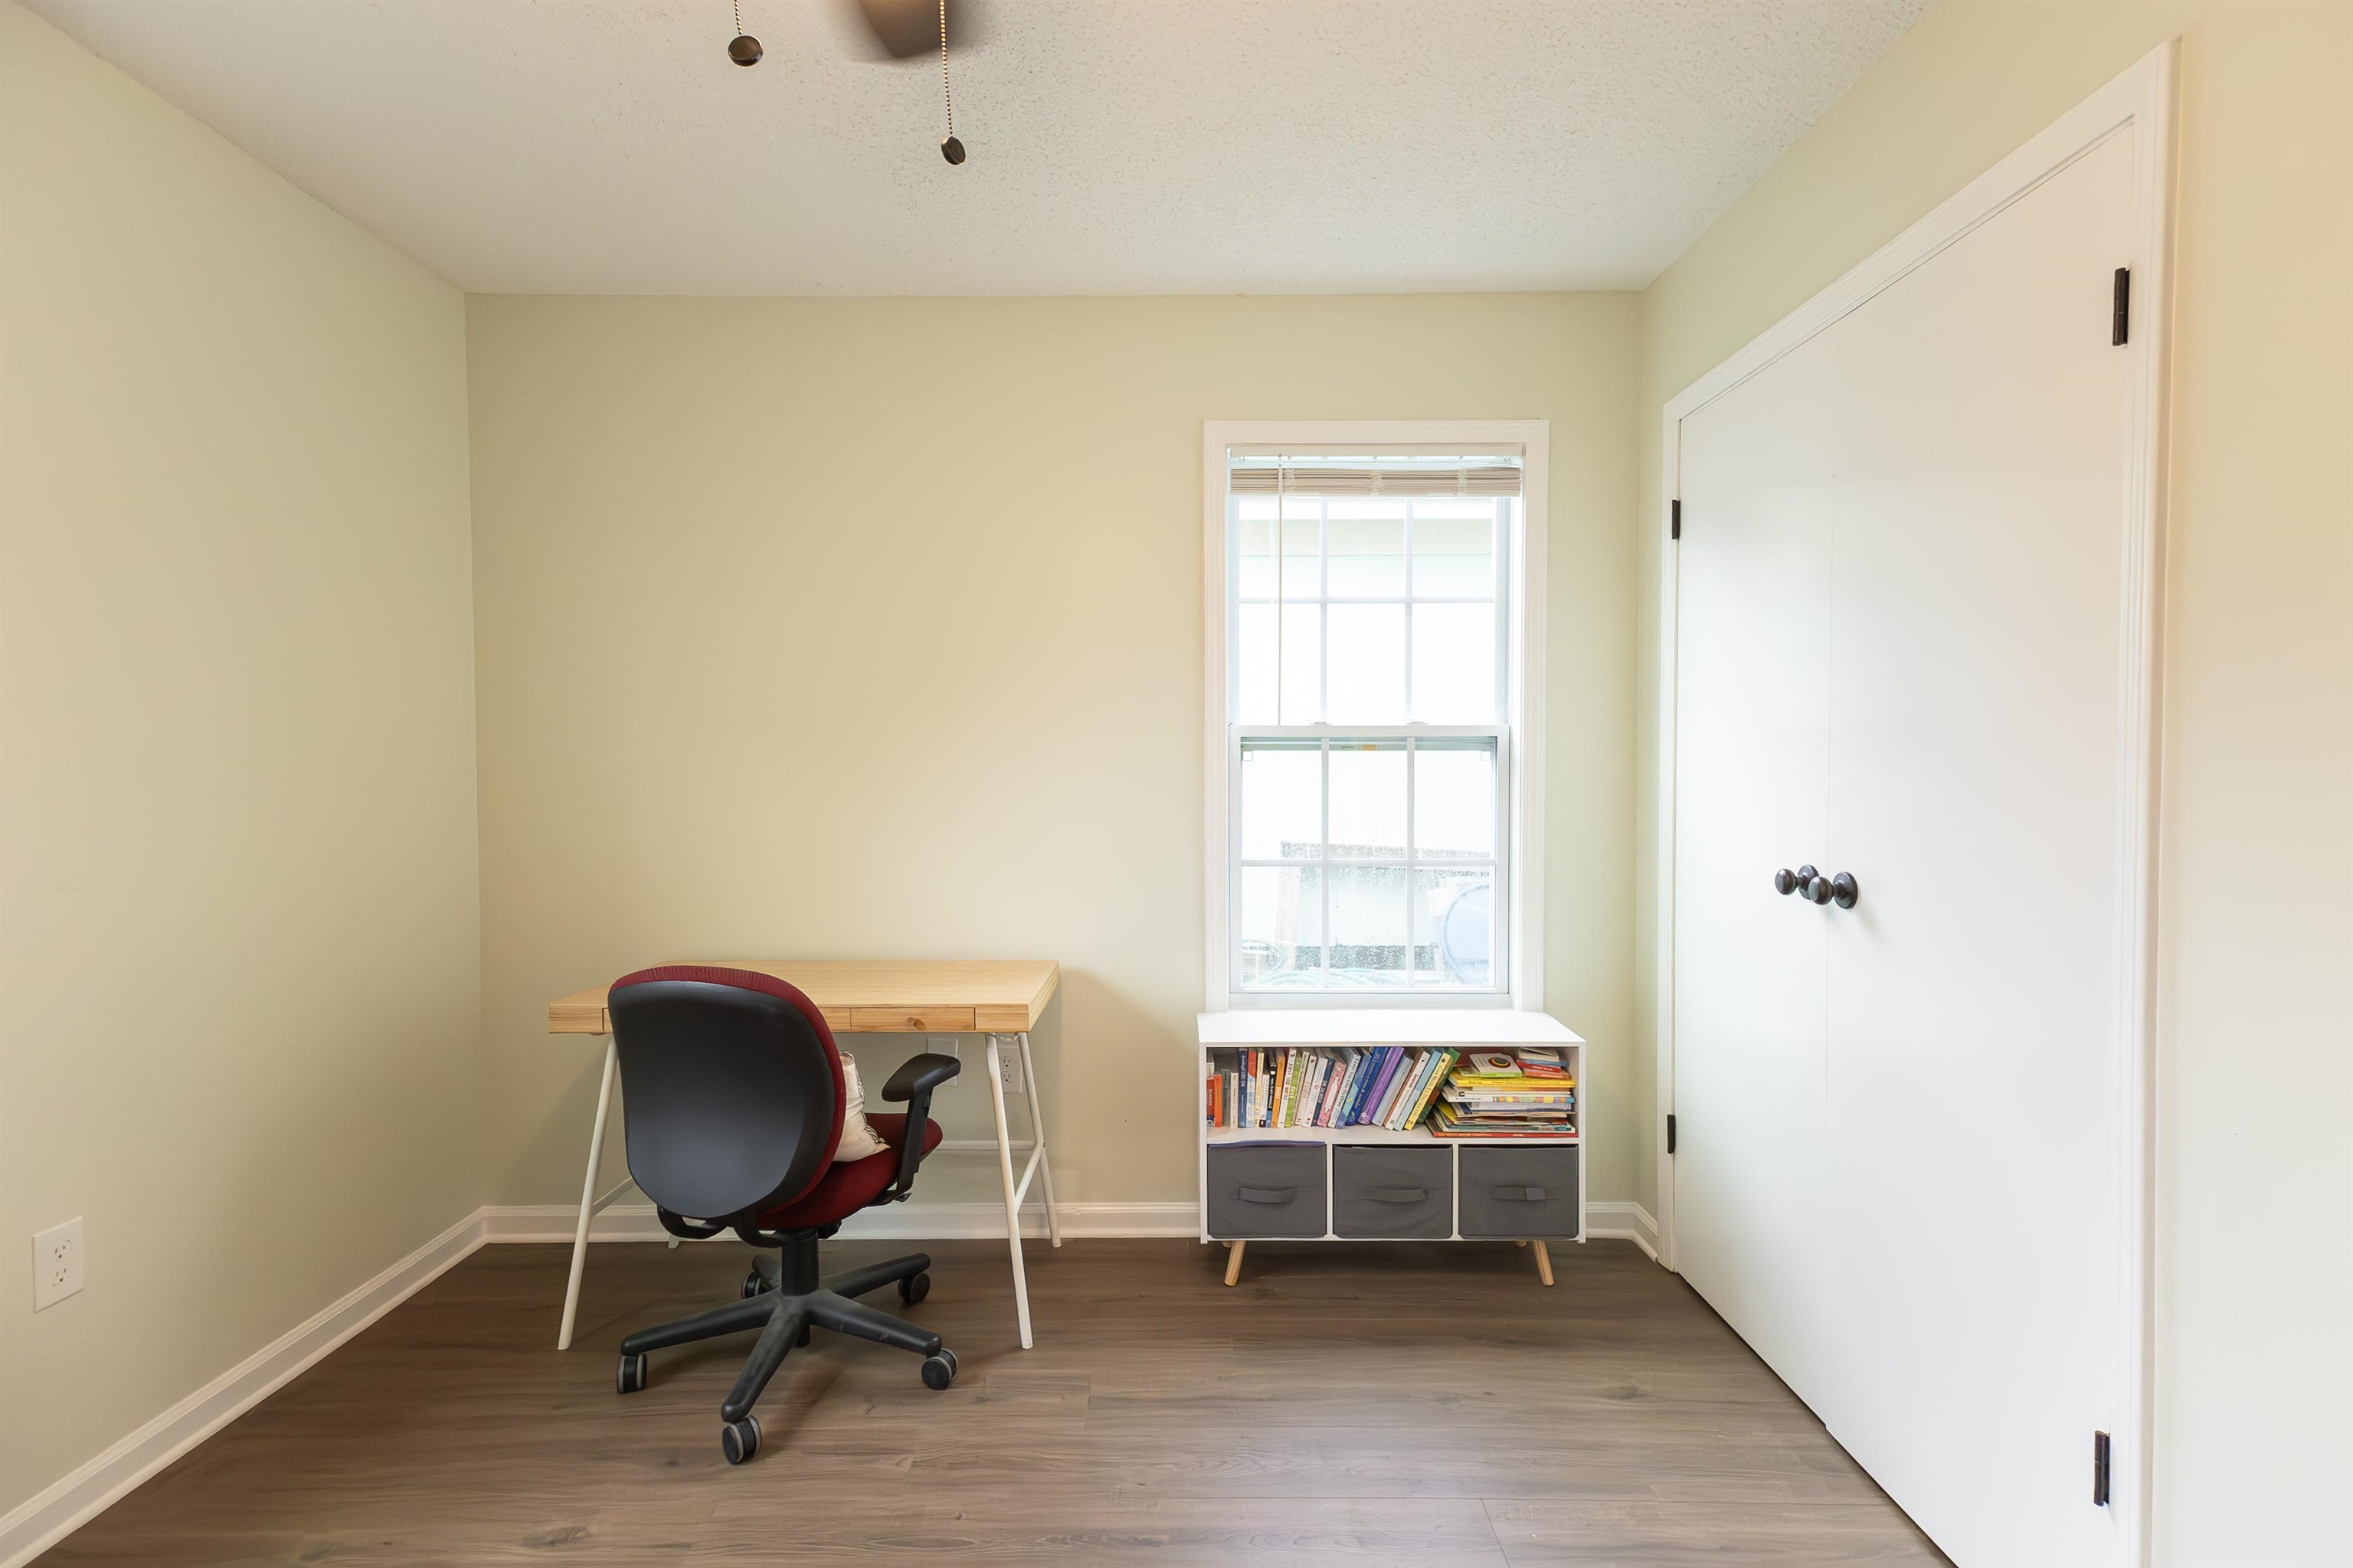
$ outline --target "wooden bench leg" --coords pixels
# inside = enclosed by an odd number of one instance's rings
[[[1546,1242],[1538,1240],[1529,1244],[1533,1249],[1542,1284],[1550,1287],[1555,1283]]]
[[[1247,1243],[1242,1241],[1229,1242],[1229,1255],[1224,1277],[1225,1286],[1231,1287],[1237,1285]]]

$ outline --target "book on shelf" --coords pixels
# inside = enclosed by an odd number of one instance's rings
[[[1461,1052],[1445,1047],[1334,1047],[1248,1048],[1213,1052],[1206,1073],[1203,1108],[1208,1125],[1220,1128],[1373,1126],[1394,1131],[1411,1130],[1432,1116]]]
[[[1560,1053],[1546,1048],[1471,1053],[1449,1073],[1429,1125],[1433,1138],[1558,1138],[1575,1135],[1576,1083]]]

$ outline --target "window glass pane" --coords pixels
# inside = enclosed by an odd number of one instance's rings
[[[1406,592],[1404,501],[1347,498],[1328,502],[1327,548],[1328,593],[1335,598],[1403,598]]]
[[[1238,614],[1237,721],[1247,724],[1270,724],[1278,722],[1277,701],[1278,654],[1277,641],[1277,607],[1271,605],[1240,605]]]
[[[1312,867],[1243,868],[1240,886],[1240,983],[1245,986],[1292,987],[1320,985],[1322,959],[1322,873]]]
[[[1492,742],[1429,740],[1418,742],[1414,762],[1415,840],[1418,857],[1428,859],[1494,858],[1495,754]]]
[[[1331,983],[1335,986],[1402,987],[1406,982],[1408,872],[1403,868],[1335,864],[1330,867],[1333,940]]]
[[[1318,503],[1293,498],[1285,502],[1285,516],[1282,525],[1281,596],[1292,599],[1322,598],[1323,589],[1319,552],[1321,530]]]
[[[1336,859],[1404,859],[1406,853],[1407,805],[1406,776],[1407,756],[1402,742],[1376,745],[1334,741],[1330,754],[1330,853]]]
[[[1272,502],[1253,498],[1238,501],[1240,515],[1236,526],[1239,555],[1238,593],[1242,599],[1271,599],[1276,595],[1276,533]]]
[[[1493,500],[1456,501],[1439,499],[1416,502],[1413,543],[1413,592],[1416,597],[1493,598],[1494,591],[1494,515],[1496,504]]]
[[[1491,605],[1415,605],[1413,609],[1413,719],[1430,724],[1473,724],[1493,722],[1496,715],[1495,669],[1497,655],[1494,608]],[[1339,668],[1339,653],[1335,641],[1334,667]]]
[[[1313,859],[1320,856],[1322,833],[1322,755],[1314,742],[1245,743],[1240,755],[1241,853],[1244,860]]]
[[[1279,723],[1305,724],[1319,722],[1322,716],[1321,686],[1321,608],[1314,605],[1284,604],[1280,610],[1281,672]]]
[[[1390,724],[1406,722],[1404,681],[1406,610],[1403,605],[1334,605],[1328,607],[1330,666],[1324,719],[1334,724]]]
[[[1494,985],[1493,872],[1489,867],[1417,869],[1414,874],[1415,982],[1427,986],[1486,988]]]

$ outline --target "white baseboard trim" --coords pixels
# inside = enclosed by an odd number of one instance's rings
[[[1006,1215],[1001,1202],[912,1202],[860,1212],[842,1226],[842,1238],[908,1240],[1003,1239]],[[1197,1237],[1197,1204],[1185,1202],[1076,1202],[1059,1205],[1063,1238]],[[575,1231],[577,1205],[494,1206],[481,1211],[487,1242],[571,1243]],[[591,1241],[669,1241],[649,1204],[616,1204],[597,1214],[591,1222]],[[1043,1204],[1025,1206],[1022,1217],[1024,1236],[1040,1239],[1048,1235]]]
[[[1658,1228],[1655,1219],[1637,1202],[1588,1202],[1587,1208],[1588,1236],[1596,1239],[1625,1239],[1633,1241],[1654,1263],[1658,1262]]]
[[[482,1245],[482,1213],[477,1211],[110,1446],[0,1518],[0,1568],[19,1568],[353,1337]]]
[[[907,1240],[1001,1239],[1005,1232],[1002,1203],[985,1202],[913,1202],[862,1212],[842,1226],[843,1238]],[[1198,1237],[1198,1207],[1193,1202],[1077,1202],[1060,1205],[1064,1238]],[[486,1242],[570,1243],[574,1237],[577,1211],[575,1204],[493,1206],[480,1211]],[[1596,1239],[1630,1239],[1656,1262],[1658,1225],[1639,1202],[1593,1202],[1587,1208],[1589,1234]],[[593,1218],[591,1241],[668,1241],[649,1204],[615,1204]],[[1023,1210],[1024,1236],[1040,1239],[1047,1234],[1043,1203],[1032,1203]]]

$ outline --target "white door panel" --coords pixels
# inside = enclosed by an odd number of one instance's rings
[[[1826,424],[1834,462],[1855,476],[1833,518],[1828,862],[1859,879],[1862,901],[1828,920],[1831,1229],[1856,1243],[1836,1250],[1844,1346],[1831,1430],[1959,1563],[2080,1564],[2116,1561],[2115,1516],[2091,1505],[2092,1433],[2115,1426],[2123,1194],[2116,1190],[2116,969],[2124,595],[2132,357],[2109,341],[2112,268],[2131,256],[2131,141],[2119,136],[2094,151],[1810,344],[1857,394]]]
[[[1679,723],[1676,902],[1678,1075],[1678,1267],[1785,1380],[1802,1390],[1824,1371],[1814,1327],[1832,1288],[1820,1244],[1824,1213],[1824,930],[1820,910],[1775,893],[1773,873],[1819,857],[1826,842],[1829,535],[1810,475],[1786,470],[1746,387],[1694,417],[1708,436],[1693,444],[1682,487],[1685,508],[1710,522],[1684,542],[1679,581]]]
[[[2093,1431],[2116,1426],[2128,1374],[2116,1336],[2130,1202],[2117,1177],[2128,1043],[2119,1038],[2127,681],[2124,638],[2135,350],[2109,342],[2112,270],[2131,259],[2134,141],[2117,134],[1681,424],[1673,895],[1677,1265],[1907,1510],[1964,1566],[2119,1562],[2122,1521],[2091,1502]],[[1773,893],[1771,872],[1804,861],[1858,879],[1858,906],[1821,908]]]

